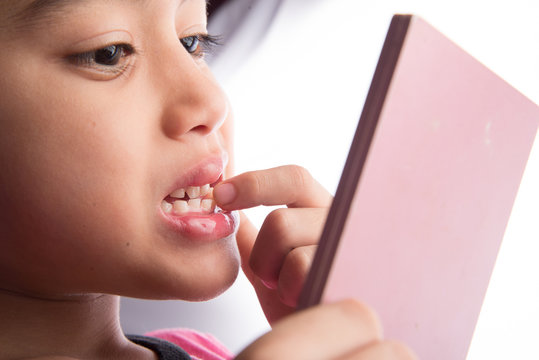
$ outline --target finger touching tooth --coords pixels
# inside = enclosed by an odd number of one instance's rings
[[[215,207],[215,203],[213,199],[205,199],[201,201],[201,209],[205,211],[209,212],[213,211]]]

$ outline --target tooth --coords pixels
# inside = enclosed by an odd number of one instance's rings
[[[209,212],[213,211],[214,207],[215,204],[213,199],[203,199],[201,202],[201,208],[205,211]]]
[[[187,204],[190,210],[196,210],[200,209],[201,205],[201,199],[197,198],[198,199],[190,199]]]
[[[185,190],[183,189],[178,189],[176,190],[169,195],[172,197],[177,198],[181,198],[185,197]]]
[[[173,203],[174,212],[177,214],[180,214],[185,213],[189,211],[189,207],[187,201],[183,200],[178,200]]]
[[[186,189],[187,194],[191,199],[196,198],[200,196],[200,187],[192,186],[191,186]]]
[[[200,187],[200,196],[204,196],[208,194],[210,191],[210,186],[211,185],[207,184]]]
[[[161,209],[162,207],[163,212],[168,213],[170,213],[173,207],[173,205],[168,202],[164,200],[163,200],[161,204]]]

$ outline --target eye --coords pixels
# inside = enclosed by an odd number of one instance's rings
[[[194,54],[197,50],[199,46],[200,41],[199,36],[195,35],[194,36],[190,36],[186,37],[180,39],[180,41],[184,47],[190,54]]]
[[[220,37],[206,34],[197,34],[184,37],[179,39],[181,44],[185,48],[187,52],[195,57],[203,58],[205,54],[210,53],[214,47],[220,45]]]
[[[107,71],[114,71],[126,66],[126,58],[134,53],[134,50],[132,46],[128,44],[113,44],[99,49],[77,54],[71,55],[68,57],[69,61],[76,65],[99,69]]]
[[[100,65],[113,66],[118,64],[121,59],[125,54],[125,49],[118,45],[112,45],[101,49],[95,50],[94,55],[95,63]]]

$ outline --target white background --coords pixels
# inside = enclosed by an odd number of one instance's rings
[[[303,165],[328,189],[334,193],[392,13],[413,13],[421,16],[535,102],[539,104],[539,0],[455,0],[451,1],[421,0],[287,0],[279,11],[268,34],[259,40],[258,46],[247,53],[234,55],[233,67],[217,68],[219,77],[232,102],[236,120],[236,167],[238,172],[292,163]],[[468,359],[539,359],[539,155],[539,141],[536,140],[485,302]],[[122,305],[122,321],[126,333],[138,333],[157,328],[183,326],[213,333],[234,351],[238,351],[253,339],[269,329],[259,308],[254,294],[244,278],[240,278],[225,295],[207,303],[159,302],[124,299]],[[258,225],[270,209],[262,209],[247,212]]]

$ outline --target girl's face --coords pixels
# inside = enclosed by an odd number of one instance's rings
[[[1,0],[0,36],[0,285],[2,289],[40,296],[95,292],[111,293],[137,297],[203,299],[214,296],[228,287],[237,276],[239,257],[234,238],[237,222],[235,215],[212,210],[211,200],[202,201],[203,208],[196,209],[200,199],[211,195],[197,195],[197,191],[217,182],[224,175],[231,138],[230,115],[227,101],[203,60],[206,25],[206,9],[204,0],[149,0],[11,1]],[[188,195],[196,200],[170,205],[189,187]]]

